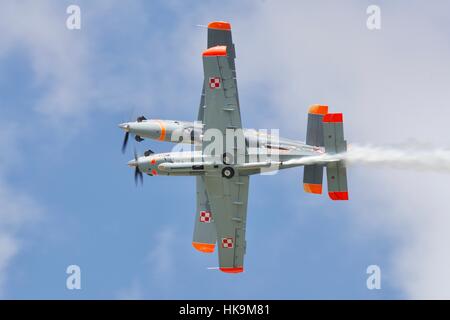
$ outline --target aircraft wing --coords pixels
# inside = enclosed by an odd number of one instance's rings
[[[219,130],[223,135],[225,144],[227,129],[242,129],[241,115],[239,106],[234,57],[234,46],[231,40],[231,29],[228,23],[216,22],[209,25],[208,38],[208,49],[203,52],[204,84],[203,116],[203,127],[205,131],[211,129]],[[223,178],[217,164],[217,168],[205,171],[205,186],[216,230],[219,255],[219,266],[222,271],[232,273],[242,272],[246,245],[245,236],[247,205],[249,181],[249,177],[237,174],[229,179]],[[203,152],[209,143],[204,139],[202,146]],[[242,153],[246,150],[235,150]]]
[[[243,266],[246,247],[245,233],[249,183],[249,177],[236,175],[230,179],[225,179],[221,177],[220,172],[210,172],[205,177],[205,185],[213,215],[217,234],[217,240],[219,256],[219,267],[222,272],[235,273],[243,272]]]
[[[217,46],[226,46],[228,51],[228,56],[229,64],[233,74],[234,78],[236,78],[235,63],[235,48],[234,44],[232,40],[232,36],[231,25],[225,22],[212,22],[208,25],[207,46],[208,49]],[[202,89],[202,93],[199,107],[198,116],[198,121],[203,122],[205,99],[205,83]],[[237,105],[239,105],[237,94],[236,94]]]
[[[214,219],[206,190],[205,184],[205,180],[204,176],[196,176],[196,186],[197,210],[195,218],[193,241],[192,244],[194,248],[201,252],[210,253],[214,251],[216,241],[217,237],[215,224]]]
[[[237,84],[234,71],[230,65],[229,50],[226,46],[218,46],[207,49],[203,53],[204,81],[205,92],[204,101],[204,109],[203,122],[205,130],[212,128],[219,129],[223,134],[227,128],[234,129],[241,129],[242,127],[240,111],[238,99]]]

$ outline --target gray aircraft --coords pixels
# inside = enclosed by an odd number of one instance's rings
[[[191,143],[194,150],[156,154],[149,150],[142,156],[136,156],[127,164],[135,170],[135,182],[142,181],[144,173],[150,176],[164,175],[171,176],[196,176],[196,200],[197,205],[193,241],[194,248],[204,253],[213,253],[217,242],[219,257],[219,270],[229,273],[242,273],[246,248],[245,236],[249,179],[251,175],[300,166],[304,166],[303,185],[307,193],[322,194],[323,168],[326,168],[328,193],[331,200],[348,200],[346,168],[343,160],[327,156],[345,152],[347,147],[343,132],[343,117],[341,113],[328,113],[328,106],[314,105],[309,108],[308,116],[306,142],[280,138],[275,135],[242,128],[235,67],[235,48],[232,41],[231,26],[228,22],[213,22],[208,25],[208,48],[203,53],[204,80],[197,122],[166,120],[148,120],[142,116],[137,121],[120,124],[119,127],[126,131],[122,149],[125,150],[130,134],[135,135],[136,141],[140,142],[145,138],[163,141]]]

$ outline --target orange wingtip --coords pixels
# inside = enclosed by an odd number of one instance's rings
[[[197,250],[206,253],[210,253],[214,252],[215,246],[215,244],[202,243],[196,242],[192,242],[193,247]]]
[[[341,122],[342,124],[343,120],[343,114],[341,113],[335,113],[333,114],[326,114],[323,119],[323,122],[332,122],[334,123]]]
[[[235,268],[220,268],[221,271],[227,273],[242,273],[244,271],[243,267],[237,267]]]
[[[208,28],[214,29],[227,30],[231,30],[231,24],[227,22],[221,21],[215,21],[208,24]]]
[[[332,200],[336,201],[345,200],[349,200],[348,193],[349,192],[329,192],[329,196]]]
[[[312,184],[304,183],[304,191],[308,193],[317,194],[322,194],[322,184]]]
[[[310,107],[308,112],[311,114],[326,115],[328,112],[328,106],[316,104]]]
[[[208,49],[203,52],[203,56],[226,56],[227,54],[226,46],[216,46]]]

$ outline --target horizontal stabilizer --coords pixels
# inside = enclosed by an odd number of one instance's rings
[[[338,161],[340,162],[335,162],[327,164],[327,180],[329,197],[333,200],[348,200],[348,196],[347,177],[345,165],[343,161]]]
[[[323,169],[323,165],[319,164],[314,164],[310,165],[305,165],[304,168],[304,174],[303,179],[304,191],[308,193],[318,194],[322,194]]]
[[[311,106],[308,111],[307,129],[306,138],[306,144],[313,146],[324,146],[323,123],[323,118],[328,112],[328,106],[316,104]],[[303,179],[304,191],[308,193],[318,194],[322,194],[323,168],[323,164],[311,164],[304,166],[304,174]]]
[[[328,114],[323,117],[323,128],[324,144],[326,153],[330,154],[334,154],[344,152],[347,150],[347,144],[344,139],[343,122],[343,117],[342,113],[336,113],[334,114]]]
[[[306,140],[306,144],[313,146],[324,146],[323,133],[323,120],[324,116],[328,113],[328,106],[318,105],[314,105],[309,108],[308,114],[307,127]]]
[[[342,113],[337,113],[333,114],[328,114],[323,117],[323,129],[325,150],[327,154],[334,154],[346,152],[347,148],[347,144],[344,139],[343,124],[343,117]],[[327,163],[326,167],[327,173],[327,180],[329,197],[333,200],[348,200],[348,195],[347,176],[345,163],[342,159],[341,161]]]

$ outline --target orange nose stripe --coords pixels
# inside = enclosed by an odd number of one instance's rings
[[[152,172],[152,175],[156,176],[158,174],[156,170],[154,169],[150,172]]]
[[[163,141],[165,140],[166,134],[166,128],[163,121],[157,120],[158,123],[160,127],[161,131],[160,138],[159,136],[158,140]]]

